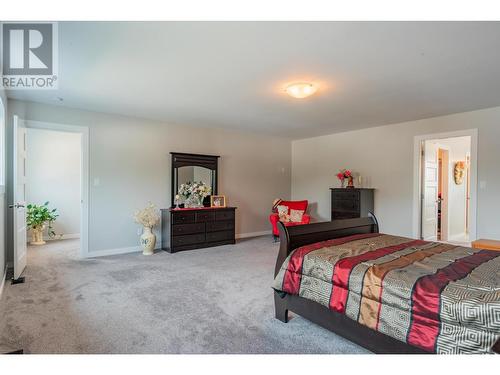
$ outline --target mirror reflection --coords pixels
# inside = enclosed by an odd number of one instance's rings
[[[212,172],[210,169],[198,166],[185,166],[183,167],[179,167],[177,177],[178,178],[177,185],[177,193],[179,186],[188,182],[204,182],[207,186],[212,187]]]

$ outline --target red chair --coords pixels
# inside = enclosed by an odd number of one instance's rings
[[[291,226],[298,225],[309,224],[310,220],[310,216],[305,213],[307,209],[308,204],[308,200],[304,200],[300,201],[281,201],[278,205],[288,206],[288,215],[291,209],[298,210],[302,210],[304,213],[301,222],[287,222],[283,224],[286,226]],[[275,241],[277,241],[279,237],[279,232],[277,224],[279,221],[279,217],[278,213],[272,213],[269,218],[272,225],[272,230]]]

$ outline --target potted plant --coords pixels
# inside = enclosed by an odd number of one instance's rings
[[[156,237],[152,230],[159,222],[160,219],[159,214],[155,206],[150,203],[148,207],[138,211],[134,215],[135,221],[143,226],[143,232],[140,238],[140,242],[143,249],[143,255],[153,255],[156,242]]]
[[[52,209],[49,208],[49,203],[47,200],[43,205],[29,204],[27,206],[27,226],[31,229],[32,233],[32,241],[29,243],[32,245],[42,245],[46,243],[43,239],[43,232],[47,223],[47,233],[50,238],[54,237],[55,233],[53,229],[52,224],[56,219],[59,216],[56,208]]]

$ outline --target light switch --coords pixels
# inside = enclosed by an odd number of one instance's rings
[[[483,180],[484,181],[480,181],[480,189],[484,189],[486,188],[487,182]]]
[[[93,184],[95,187],[100,186],[100,179],[98,178],[94,178],[93,183]]]

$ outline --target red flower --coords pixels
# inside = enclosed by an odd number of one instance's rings
[[[350,177],[351,175],[351,171],[350,170],[346,170],[344,173],[345,177]]]
[[[344,174],[343,173],[339,173],[338,172],[337,177],[339,180],[343,180],[344,178]]]

